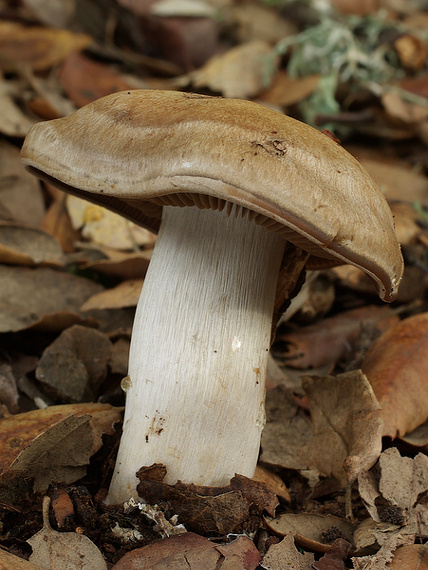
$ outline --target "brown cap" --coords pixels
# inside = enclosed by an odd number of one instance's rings
[[[403,271],[403,262],[394,231],[391,212],[382,193],[360,164],[333,140],[309,126],[250,101],[208,97],[190,93],[150,90],[136,90],[112,94],[89,104],[68,117],[34,125],[27,137],[22,150],[23,163],[37,175],[70,192],[105,206],[154,231],[159,228],[162,206],[166,204],[221,209],[228,203],[237,204],[251,211],[255,221],[278,233],[316,258],[335,259],[360,267],[377,282],[380,297],[388,301],[394,297]]]

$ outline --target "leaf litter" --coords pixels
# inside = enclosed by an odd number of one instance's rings
[[[428,141],[427,15],[417,2],[382,2],[383,12],[377,12],[379,2],[325,2],[291,2],[164,2],[112,1],[113,11],[67,0],[60,7],[26,0],[0,12],[0,37],[2,61],[0,130],[5,138],[0,145],[0,428],[2,443],[0,483],[0,563],[9,568],[32,567],[29,540],[42,531],[53,550],[47,554],[50,567],[65,569],[65,551],[60,552],[61,563],[52,562],[62,540],[90,537],[102,567],[122,568],[137,564],[162,568],[265,568],[370,569],[426,567],[427,495],[424,319],[427,313],[428,157],[424,144]],[[331,129],[370,172],[391,204],[407,267],[396,303],[388,308],[378,306],[369,279],[356,269],[345,266],[315,273],[308,281],[318,286],[307,290],[279,324],[268,381],[267,414],[260,459],[264,472],[251,481],[234,478],[228,487],[217,491],[169,485],[147,478],[139,484],[144,496],[140,508],[105,507],[102,502],[112,470],[124,397],[119,383],[127,373],[127,358],[134,306],[149,263],[155,236],[62,194],[25,173],[19,162],[19,144],[34,121],[62,116],[102,95],[134,87],[191,90],[253,99],[322,128]],[[51,498],[51,522],[41,516],[43,496]],[[172,528],[188,530],[167,538]],[[66,390],[73,378],[84,382]],[[81,553],[82,564],[94,555]]]

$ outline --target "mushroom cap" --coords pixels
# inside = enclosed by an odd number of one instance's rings
[[[361,165],[337,143],[312,127],[253,102],[204,96],[191,93],[155,90],[133,90],[112,94],[89,104],[67,117],[33,125],[22,147],[22,162],[34,173],[67,191],[107,207],[156,232],[159,228],[163,204],[221,209],[228,203],[238,204],[251,212],[249,216],[309,252],[312,257],[354,264],[376,280],[380,297],[388,301],[394,298],[403,270],[403,261],[394,231],[392,214],[382,193]]]

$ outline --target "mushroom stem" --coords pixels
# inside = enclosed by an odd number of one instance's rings
[[[234,206],[232,213],[166,206],[163,211],[162,224],[138,305],[133,329],[129,362],[129,387],[126,394],[126,408],[123,431],[115,470],[106,503],[119,503],[136,496],[137,472],[141,467],[163,462],[168,471],[164,483],[173,484],[178,481],[209,486],[224,486],[237,472],[252,478],[257,461],[261,434],[264,424],[265,375],[270,344],[272,318],[278,275],[286,242],[284,238],[250,222],[242,209]]]

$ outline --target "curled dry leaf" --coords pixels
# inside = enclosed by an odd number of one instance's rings
[[[78,404],[74,405],[53,406],[9,417],[0,421],[0,447],[2,451],[0,458],[0,499],[8,504],[15,491],[14,483],[18,484],[21,479],[34,480],[34,490],[44,490],[52,482],[74,482],[85,474],[91,456],[102,447],[102,433],[114,433],[114,424],[121,420],[121,410],[106,404]]]
[[[39,228],[29,227],[16,224],[4,222],[0,224],[0,263],[26,266],[45,265],[58,266],[64,264],[64,257],[60,245],[55,238]]]
[[[43,506],[43,528],[37,533],[30,538],[27,542],[31,545],[33,552],[30,557],[30,561],[35,563],[46,569],[77,570],[107,570],[107,565],[100,551],[90,539],[82,534],[70,532],[58,532],[52,529],[49,522],[49,507],[50,501],[49,497],[44,497]]]
[[[326,533],[333,531],[337,535],[342,537],[352,543],[354,527],[349,521],[332,515],[323,515],[307,513],[294,514],[290,513],[283,513],[276,519],[266,518],[265,521],[270,530],[281,536],[289,536],[293,537],[297,544],[306,549],[316,552],[326,552],[331,546],[331,544],[327,544],[325,539]]]
[[[428,419],[428,392],[426,388],[426,372],[428,368],[428,312],[407,318],[382,335],[372,346],[362,364],[362,369],[369,379],[381,408],[381,416],[384,422],[383,435],[392,437],[401,436],[413,430]]]
[[[86,322],[95,324],[94,319],[87,319],[79,313],[80,306],[91,296],[103,290],[102,286],[87,279],[46,268],[33,269],[20,267],[14,267],[3,265],[0,269],[0,332],[14,332],[27,329],[31,327],[54,331],[59,331],[73,324]]]
[[[301,452],[310,466],[318,469],[320,473],[328,476],[332,475],[345,486],[356,479],[361,471],[370,469],[377,460],[381,452],[382,443],[381,439],[382,429],[379,406],[367,378],[358,370],[334,376],[306,376],[302,383],[308,397],[314,430],[314,434]]]

